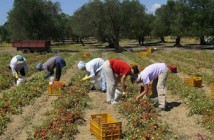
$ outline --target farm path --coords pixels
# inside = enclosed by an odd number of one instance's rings
[[[80,133],[75,136],[75,140],[97,140],[97,138],[95,136],[91,135],[90,130],[90,116],[93,114],[109,113],[115,120],[123,122],[122,123],[122,130],[125,131],[126,131],[126,127],[127,121],[125,118],[123,118],[121,114],[117,112],[117,105],[112,105],[104,103],[106,100],[106,93],[102,93],[98,91],[92,91],[94,92],[89,92],[88,94],[91,101],[89,103],[89,107],[90,108],[86,109],[85,114],[86,117],[85,118],[86,122],[82,125],[77,127]],[[101,58],[105,59],[105,54],[107,53],[103,53],[103,57]]]
[[[23,113],[19,115],[13,115],[11,118],[11,123],[8,124],[6,129],[2,135],[0,137],[1,140],[26,140],[28,137],[28,132],[32,132],[32,126],[36,124],[37,125],[39,125],[42,121],[44,116],[43,115],[48,111],[52,109],[51,103],[58,98],[55,96],[48,96],[48,94],[49,93],[45,92],[39,98],[35,99],[35,102],[31,105],[27,106],[23,108]],[[66,82],[64,83],[68,83],[71,78],[75,73],[75,69],[74,68],[70,68],[62,75],[61,80],[64,81]],[[74,66],[78,65],[77,64],[76,62]]]
[[[3,46],[0,45],[0,55],[5,54],[12,54],[13,55],[17,53],[16,49],[11,46],[12,45],[7,44]]]
[[[214,135],[210,133],[207,129],[204,128],[200,122],[201,122],[201,117],[203,116],[198,115],[188,116],[189,110],[188,106],[184,103],[186,102],[184,101],[177,96],[170,93],[170,91],[167,91],[167,100],[168,104],[167,107],[167,111],[164,111],[160,112],[161,118],[160,116],[160,120],[164,123],[167,123],[172,130],[180,137],[185,140],[190,140],[203,139],[210,140],[214,139]],[[177,74],[181,79],[183,76],[183,75],[178,73]],[[148,60],[154,63],[157,62],[151,59],[150,59]]]

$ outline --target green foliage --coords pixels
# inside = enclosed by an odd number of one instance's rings
[[[109,46],[114,46],[117,52],[119,49],[119,39],[122,37],[134,38],[138,38],[139,36],[143,36],[146,34],[145,17],[145,6],[141,5],[139,1],[131,1],[127,0],[123,1],[115,0],[108,0],[102,1],[98,0],[94,0],[84,5],[74,13],[74,16],[72,17],[74,26],[74,33],[81,37],[85,36],[89,36],[91,35],[95,36],[98,40],[109,43]]]
[[[59,3],[52,3],[51,1],[39,0],[15,0],[14,3],[13,8],[9,13],[8,20],[9,28],[9,32],[10,30],[12,36],[11,37],[12,40],[25,40],[54,39],[59,38],[60,36],[64,37],[64,23],[67,23],[64,19],[65,16],[62,14],[60,14],[61,11]]]

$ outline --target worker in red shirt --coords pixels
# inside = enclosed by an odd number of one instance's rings
[[[122,91],[124,95],[125,94],[125,90],[126,88],[125,83],[126,77],[132,73],[131,71],[131,67],[125,62],[120,60],[114,59],[108,59],[110,60],[106,60],[103,65],[103,68],[106,79],[107,85],[107,98],[106,102],[110,104],[115,104],[118,102],[115,99],[115,94],[117,83],[118,82],[120,82],[122,87]]]

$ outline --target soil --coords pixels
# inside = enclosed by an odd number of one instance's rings
[[[160,119],[163,123],[167,123],[170,128],[176,134],[183,140],[193,140],[202,139],[199,137],[203,137],[204,140],[210,140],[214,139],[213,135],[200,124],[201,116],[197,115],[190,116],[188,115],[189,111],[189,109],[187,105],[185,104],[183,100],[182,100],[178,97],[174,95],[170,94],[170,91],[167,92],[167,97],[168,107],[167,111],[164,111],[160,112]]]
[[[201,116],[188,116],[189,109],[185,102],[175,95],[171,95],[170,91],[168,91],[167,94],[168,110],[160,112],[160,120],[164,123],[168,124],[169,128],[171,129],[183,140],[212,139],[214,139],[214,136],[200,124]],[[23,140],[28,138],[28,132],[32,131],[32,126],[41,122],[42,119],[44,119],[44,113],[51,109],[51,102],[55,100],[58,97],[51,97],[47,95],[46,91],[41,97],[37,98],[33,104],[23,108],[23,113],[20,115],[13,115],[11,118],[11,123],[8,124],[6,129],[4,133],[0,137],[1,140],[13,140],[11,139],[19,140]],[[85,112],[85,118],[86,122],[82,125],[79,126],[79,133],[75,137],[76,140],[96,140],[96,137],[90,134],[90,124],[89,119],[91,114],[110,113],[115,120],[122,121],[123,131],[126,131],[126,125],[127,121],[122,115],[117,112],[117,105],[111,105],[104,103],[106,98],[106,94],[98,91],[92,91],[88,93],[90,98],[89,107]],[[62,76],[62,80],[67,83],[75,73],[76,69],[71,68]],[[122,45],[138,47],[137,43],[131,42],[131,44],[126,43]],[[121,59],[128,61],[125,56]]]

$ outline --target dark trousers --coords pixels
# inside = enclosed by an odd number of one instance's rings
[[[19,71],[21,76],[25,76],[26,74],[24,70],[24,68],[23,68]],[[18,72],[18,71],[17,70],[17,72]]]

